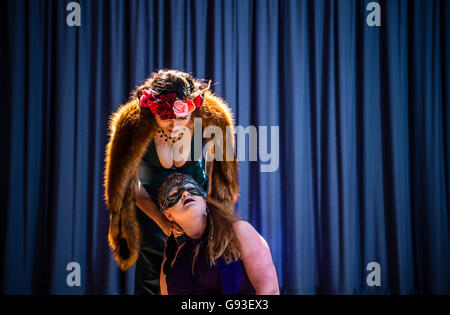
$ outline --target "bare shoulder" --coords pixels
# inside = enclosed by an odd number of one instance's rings
[[[268,249],[268,245],[266,241],[250,223],[242,220],[233,222],[233,229],[242,246],[241,250],[241,254],[244,258],[255,257],[259,255],[263,255],[267,253]]]
[[[262,238],[262,237],[250,223],[246,221],[242,220],[238,220],[233,223],[233,228],[236,234],[239,239],[243,239],[247,240],[252,239],[258,238],[256,239]]]
[[[248,222],[243,220],[235,220],[237,221],[233,222],[233,228],[235,231],[236,232],[241,232],[245,233],[251,231],[256,231],[252,225]]]

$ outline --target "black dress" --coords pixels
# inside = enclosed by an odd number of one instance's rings
[[[227,264],[223,258],[221,257],[216,260],[215,264],[211,265],[208,258],[207,239],[208,231],[206,229],[201,238],[197,239],[186,238],[182,247],[179,251],[172,267],[168,268],[166,276],[167,290],[169,295],[255,295],[255,290],[248,276],[241,260],[232,261]],[[194,252],[198,244],[200,245],[197,257],[194,262]]]
[[[160,294],[160,272],[164,248],[165,235],[155,222],[146,215],[139,209],[137,209],[137,219],[141,227],[142,237],[141,248],[138,259],[136,263],[135,280],[135,294],[148,294],[155,295]],[[159,160],[154,141],[152,140],[143,158],[140,166],[139,177],[141,183],[157,207],[157,197],[159,189],[167,176],[174,172],[189,174],[208,192],[209,182],[205,172],[203,155],[200,152],[199,156],[194,156],[194,137],[193,135],[191,145],[190,159],[181,167],[173,167],[169,169],[163,167]],[[205,144],[203,139],[202,147]]]

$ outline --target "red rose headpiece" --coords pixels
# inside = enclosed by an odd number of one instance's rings
[[[151,112],[155,115],[159,115],[161,119],[174,119],[180,117],[184,117],[192,113],[195,109],[200,107],[203,101],[203,95],[196,96],[194,100],[188,99],[183,100],[179,100],[176,93],[172,93],[155,97],[150,89],[146,89],[142,90],[142,94],[140,98],[140,103],[142,107],[150,108]]]

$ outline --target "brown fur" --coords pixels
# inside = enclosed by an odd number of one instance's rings
[[[110,209],[110,226],[108,239],[116,261],[122,270],[127,270],[136,262],[139,253],[141,237],[140,228],[136,218],[136,210],[133,185],[134,175],[138,170],[141,160],[158,129],[154,116],[148,108],[142,108],[136,98],[121,106],[112,114],[109,124],[109,141],[106,147],[104,181],[106,206]],[[227,204],[229,209],[233,209],[238,196],[238,162],[234,153],[234,161],[225,161],[226,146],[224,138],[223,161],[214,161],[213,172],[210,181],[212,186],[210,197]],[[197,115],[202,117],[203,128],[212,125],[219,126],[226,137],[225,129],[228,125],[233,132],[234,122],[231,110],[223,100],[206,90],[204,100]],[[234,138],[232,138],[233,148],[234,152]]]

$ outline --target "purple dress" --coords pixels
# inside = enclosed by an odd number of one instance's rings
[[[202,242],[194,267],[194,275],[192,272],[192,261],[195,247],[202,239],[192,239],[188,238],[183,246],[180,250],[172,267],[166,275],[167,291],[171,295],[255,295],[255,290],[246,274],[245,269],[241,260],[230,262],[228,265],[223,258],[219,258],[214,265],[210,266],[207,256],[206,242]]]

